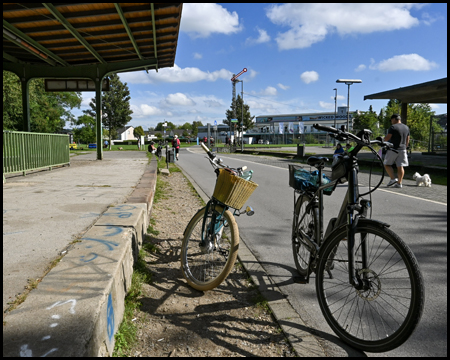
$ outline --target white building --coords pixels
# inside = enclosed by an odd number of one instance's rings
[[[117,131],[118,135],[118,136],[117,140],[121,141],[128,140],[137,140],[137,139],[134,135],[134,127],[132,126],[125,126],[127,127],[122,128]]]
[[[300,139],[306,134],[316,133],[320,132],[312,127],[317,123],[326,126],[334,127],[336,118],[336,127],[339,128],[343,125],[347,126],[347,107],[337,107],[336,116],[334,112],[315,113],[293,114],[269,115],[260,115],[255,118],[255,124],[253,128],[246,131],[244,135],[245,140],[251,138],[251,143],[256,143],[260,140],[267,141],[271,143],[292,143],[294,139]],[[353,127],[353,116],[355,112],[349,114],[349,125],[350,131]]]

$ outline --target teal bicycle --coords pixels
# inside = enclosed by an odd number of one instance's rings
[[[220,285],[227,277],[231,271],[237,258],[239,243],[239,232],[235,217],[245,213],[249,216],[254,215],[254,210],[248,205],[244,211],[240,210],[258,185],[251,181],[253,171],[246,171],[246,167],[236,168],[231,168],[227,166],[202,143],[202,147],[206,152],[209,160],[217,175],[217,180],[213,195],[204,207],[197,212],[190,221],[185,230],[181,250],[181,269],[184,277],[190,286],[201,291],[210,290]]]

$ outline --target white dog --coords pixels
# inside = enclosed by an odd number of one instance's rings
[[[419,173],[416,172],[413,176],[413,180],[414,178],[416,181],[416,185],[418,186],[422,186],[431,187],[431,180],[429,175],[428,174],[424,174],[422,177]]]

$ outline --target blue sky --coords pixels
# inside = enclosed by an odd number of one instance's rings
[[[334,87],[338,90],[338,106],[347,106],[347,85],[335,83],[338,78],[361,79],[362,83],[350,87],[350,110],[367,110],[371,104],[376,112],[386,105],[387,100],[363,100],[365,95],[447,77],[447,4],[214,4],[183,4],[183,10],[174,68],[164,68],[157,71],[123,73],[119,75],[122,81],[127,83],[131,92],[132,126],[141,126],[146,130],[165,120],[178,125],[198,120],[205,124],[222,123],[226,110],[230,108],[232,95],[231,76],[245,68],[249,70],[238,78],[244,81],[244,102],[250,106],[251,115],[283,114],[334,111]],[[447,112],[447,104],[433,104],[432,108],[439,114]],[[92,93],[83,93],[82,111],[89,103]],[[241,82],[236,87],[237,92],[241,93]]]

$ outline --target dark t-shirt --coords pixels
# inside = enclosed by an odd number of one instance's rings
[[[397,150],[406,150],[406,140],[408,135],[410,135],[409,127],[406,125],[402,123],[398,123],[391,126],[388,131],[388,134],[392,134],[391,139],[388,141],[393,144],[393,148]]]

